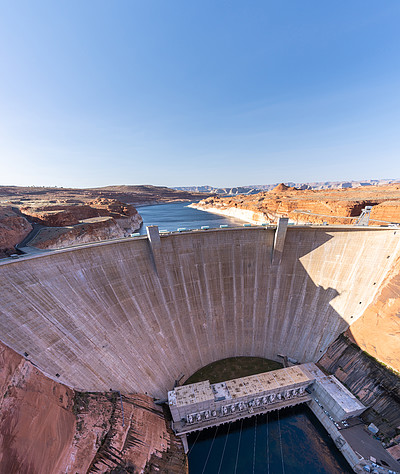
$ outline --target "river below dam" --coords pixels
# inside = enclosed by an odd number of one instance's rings
[[[191,434],[188,439],[189,443],[189,474],[299,474],[340,474],[353,472],[324,429],[312,412],[306,406],[299,406],[250,418]]]
[[[191,434],[188,438],[189,446],[189,474],[325,474],[337,474],[353,472],[321,424],[308,407],[298,406],[256,417]],[[140,230],[140,234],[146,234],[146,226],[158,225],[160,230],[174,231],[178,228],[196,229],[202,226],[217,228],[221,225],[243,226],[244,222],[240,220],[210,213],[187,207],[190,204],[186,202],[136,207],[144,220]]]

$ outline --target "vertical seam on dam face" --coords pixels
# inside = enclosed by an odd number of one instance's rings
[[[399,236],[387,229],[351,229],[327,227],[294,227],[287,228],[282,255],[278,266],[270,262],[275,234],[272,228],[228,229],[161,236],[158,248],[153,249],[146,237],[49,253],[43,256],[0,265],[1,290],[0,323],[0,340],[21,354],[27,352],[34,363],[49,376],[77,389],[87,391],[121,390],[127,392],[145,392],[162,398],[180,375],[186,378],[203,366],[218,359],[234,356],[258,356],[279,360],[278,354],[284,354],[301,362],[317,361],[330,343],[360,315],[379,287],[373,284],[382,280],[399,252]],[[152,253],[155,257],[156,273],[152,261]]]

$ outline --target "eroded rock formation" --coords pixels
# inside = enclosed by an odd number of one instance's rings
[[[366,309],[360,318],[348,329],[347,334],[364,350],[376,358],[400,373],[400,257],[394,263],[382,283],[373,301]]]
[[[46,249],[56,249],[79,244],[105,240],[126,237],[127,235],[126,230],[122,229],[112,217],[100,217],[98,218],[86,219],[74,226],[54,228],[48,227],[41,229],[39,233],[30,241],[29,245],[37,248]],[[135,227],[131,228],[130,232],[133,232],[141,226],[138,223]]]
[[[359,398],[361,402],[370,408],[362,416],[367,423],[373,422],[389,438],[393,437],[396,433],[397,428],[400,424],[400,379],[398,375],[389,370],[362,350],[347,337],[341,335],[328,349],[319,362],[324,369],[333,374],[354,394]]]
[[[100,198],[96,199],[85,204],[67,204],[63,203],[39,205],[21,206],[20,209],[21,213],[34,222],[51,227],[70,226],[78,224],[82,220],[98,217],[111,217],[117,220],[123,220],[131,221],[136,224],[137,211],[133,206],[114,199]]]
[[[365,188],[326,190],[305,190],[287,186],[282,183],[271,190],[251,195],[239,195],[231,197],[210,197],[193,206],[199,209],[240,218],[258,224],[264,222],[270,222],[275,223],[279,217],[288,217],[293,221],[299,224],[303,223],[354,224],[357,218],[365,206],[374,206],[371,215],[371,223],[376,225],[381,223],[378,221],[395,222],[400,222],[400,188],[399,184],[384,186],[369,186]]]
[[[0,343],[0,470],[1,474],[25,473],[62,472],[69,455],[68,448],[72,441],[75,433],[76,421],[72,410],[74,402],[74,391],[45,377],[29,362]]]
[[[36,238],[35,243],[41,248],[57,248],[75,244],[127,236],[139,228],[142,221],[134,206],[140,204],[197,200],[205,197],[210,194],[181,191],[164,187],[148,186],[110,186],[102,188],[80,189],[33,187],[0,186],[0,196],[4,204],[0,206],[0,258],[15,252],[15,245],[20,243],[29,233],[32,229],[31,222],[56,230],[44,232]],[[21,211],[25,217],[18,215]]]
[[[15,245],[22,241],[31,231],[32,227],[28,220],[14,212],[10,206],[0,206],[0,258],[6,256],[15,252]]]
[[[67,387],[44,376],[29,360],[29,355],[24,358],[0,343],[0,474],[78,473],[143,472],[167,472],[179,474],[187,471],[186,461],[181,444],[168,427],[161,408],[155,405],[150,397],[143,394],[122,394],[122,408],[119,394],[115,392],[101,393],[87,393],[75,392]]]
[[[30,241],[29,245],[44,249],[54,249],[76,244],[125,237],[139,229],[142,222],[142,218],[133,206],[116,200],[102,198],[98,198],[85,204],[57,204],[37,206],[21,206],[21,212],[28,218],[35,222],[44,226],[36,236]]]

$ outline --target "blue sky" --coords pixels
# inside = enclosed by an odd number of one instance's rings
[[[295,182],[384,178],[400,178],[400,2],[396,0],[280,1],[166,0],[0,1],[0,184],[88,187],[116,184],[149,184],[173,186],[198,185],[230,186],[291,181]]]

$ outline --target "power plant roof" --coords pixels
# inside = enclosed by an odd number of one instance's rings
[[[302,366],[291,367],[230,380],[222,383],[212,384],[208,381],[201,382],[175,388],[175,390],[169,392],[169,404],[179,407],[207,401],[216,401],[222,399],[234,399],[279,389],[283,389],[287,387],[314,381],[313,377],[302,370]]]

